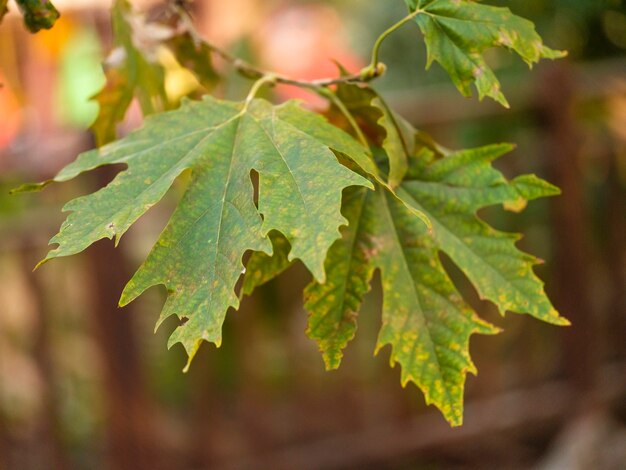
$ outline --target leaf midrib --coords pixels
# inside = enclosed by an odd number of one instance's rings
[[[212,270],[213,274],[217,272],[217,260],[219,251],[219,243],[221,236],[222,225],[224,212],[224,207],[226,199],[226,194],[231,181],[231,176],[233,164],[235,157],[235,148],[237,144],[239,134],[238,130],[240,122],[239,120],[234,131],[233,145],[231,147],[229,166],[220,205],[221,207],[218,223],[216,240],[214,244],[215,246],[215,250],[213,258],[213,265],[209,264],[202,272],[201,278],[204,278],[206,273]],[[183,245],[183,242],[200,220],[202,220],[210,210],[216,206],[210,205],[196,219],[179,239],[179,245]],[[213,290],[211,289],[209,293],[210,304],[212,300]],[[190,295],[191,297],[201,286],[197,286]]]
[[[306,223],[311,226],[315,226],[314,225],[310,218],[310,214],[307,208],[307,204],[301,191],[300,186],[284,155],[273,138],[261,123],[255,116],[250,113],[248,115],[265,135],[272,146],[283,162],[285,167],[295,186],[300,200],[302,202],[303,212],[306,218]],[[274,122],[277,118],[273,109],[271,119],[272,127],[274,129]]]
[[[454,408],[454,401],[447,386],[448,383],[443,372],[443,367],[440,361],[437,349],[433,340],[429,326],[430,322],[424,312],[419,295],[415,286],[415,281],[407,261],[403,244],[402,244],[388,204],[387,199],[381,190],[382,207],[384,206],[384,212],[388,222],[389,227],[391,227],[397,245],[402,253],[401,259],[404,266],[410,277],[413,282],[411,291],[413,292],[426,328],[426,333],[428,340],[429,348],[435,359],[437,366],[437,373],[443,384],[447,384],[444,388],[448,405]],[[418,334],[413,345],[413,349],[420,338]],[[414,364],[414,357],[413,356],[410,363]],[[424,387],[425,392],[429,390],[427,386]],[[409,321],[409,314],[404,324]],[[428,396],[432,399],[429,391]]]

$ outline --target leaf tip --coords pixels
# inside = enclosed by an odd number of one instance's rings
[[[503,93],[498,89],[497,91],[493,92],[489,92],[487,95],[506,109],[510,109],[511,108],[510,104]],[[482,100],[482,95],[480,99]]]
[[[569,52],[565,50],[558,50],[552,49],[544,45],[541,51],[541,57],[546,59],[555,60],[564,58],[568,56]]]
[[[342,355],[341,352],[336,356],[330,356],[329,354],[325,353],[322,354],[325,367],[326,372],[327,371],[331,371],[339,369]]]
[[[48,261],[49,261],[49,258],[47,257],[37,263],[33,269],[32,271],[34,272],[35,271],[44,264]]]
[[[568,327],[572,326],[572,323],[566,318],[559,315],[558,312],[554,312],[557,316],[556,320],[554,322],[555,325],[564,327]]]
[[[559,187],[549,183],[546,183],[545,192],[545,197],[551,197],[558,196],[562,195],[562,191]]]
[[[53,182],[53,180],[48,180],[38,183],[27,183],[15,188],[11,189],[9,192],[10,195],[13,195],[21,193],[36,192],[40,191]]]
[[[126,285],[123,290],[118,303],[118,307],[125,307],[141,294],[136,291],[136,285],[132,278]],[[161,322],[157,322],[155,330],[159,327]]]
[[[497,335],[505,331],[501,328],[492,324],[481,319],[477,319],[476,329],[475,327],[474,333],[485,335]],[[473,370],[472,373],[477,374]]]
[[[197,339],[193,344],[191,348],[187,351],[188,353],[188,359],[186,364],[184,368],[183,369],[183,373],[187,373],[190,369],[191,364],[195,356],[201,345],[203,340],[201,339]],[[221,341],[219,340],[215,342],[218,347],[220,346]],[[184,349],[187,349],[186,345]]]
[[[38,262],[34,268],[33,267],[33,272],[52,259],[57,257],[55,254],[56,250],[57,249],[49,251],[45,258]]]
[[[503,333],[504,331],[504,329],[503,328],[492,325],[490,325],[491,327],[489,331],[482,334],[493,335],[498,335]]]
[[[461,427],[463,424],[463,416],[461,415],[462,416],[450,417],[446,417],[446,419],[450,425],[451,427],[456,428]]]
[[[373,191],[375,191],[375,187],[373,183],[369,180],[364,178],[364,181],[359,184],[359,185],[367,188]]]
[[[324,261],[322,260],[321,266],[307,266],[313,277],[317,283],[321,284],[325,284],[326,280],[326,272],[324,266]],[[296,256],[292,257],[290,252],[288,259],[289,262],[293,262],[297,258]]]
[[[515,200],[508,201],[503,204],[503,207],[506,211],[516,213],[520,213],[525,210],[528,204],[527,200],[523,198],[519,198]]]
[[[540,317],[536,317],[545,322],[555,326],[566,327],[572,326],[572,323],[566,318],[560,315],[560,314],[556,309],[552,308],[545,314]]]

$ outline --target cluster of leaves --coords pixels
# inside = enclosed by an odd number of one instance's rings
[[[51,29],[60,16],[59,12],[49,0],[16,0],[19,9],[23,16],[24,24],[30,32],[35,33],[43,29]],[[0,0],[0,22],[8,12],[8,0]]]
[[[515,15],[507,8],[490,6],[467,0],[405,0],[424,36],[427,48],[428,66],[435,61],[441,64],[463,95],[471,97],[471,84],[475,86],[481,99],[486,95],[508,108],[508,103],[501,89],[500,83],[492,70],[487,64],[484,58],[484,52],[491,47],[501,47],[515,52],[530,66],[542,59],[556,59],[565,56],[564,52],[550,49],[544,45],[532,22]]]
[[[559,190],[531,174],[508,180],[490,164],[512,148],[505,144],[455,152],[447,150],[400,118],[370,86],[350,78],[332,88],[310,86],[331,101],[330,121],[292,101],[276,106],[255,96],[258,87],[276,78],[263,77],[244,102],[223,101],[206,95],[202,100],[184,100],[180,108],[156,114],[155,102],[163,101],[163,73],[149,59],[149,47],[139,47],[127,1],[117,0],[113,10],[114,31],[121,60],[108,65],[108,85],[97,97],[102,109],[94,128],[102,147],[82,154],[53,179],[59,183],[103,165],[122,163],[128,166],[104,189],[69,202],[63,210],[72,212],[51,242],[59,245],[44,260],[76,254],[101,238],[116,238],[116,243],[139,217],[159,201],[182,172],[192,173],[184,196],[148,257],[125,288],[119,304],[126,305],[151,286],[163,284],[169,293],[158,323],[174,314],[181,319],[168,344],[182,343],[191,360],[204,340],[220,345],[222,324],[229,308],[238,308],[241,299],[300,259],[314,277],[305,291],[305,307],[310,313],[307,335],[317,341],[328,369],[339,367],[343,350],[355,334],[358,313],[375,271],[380,270],[383,294],[382,323],[376,350],[391,345],[391,362],[402,366],[402,383],[414,382],[454,426],[461,423],[465,375],[476,370],[469,356],[469,339],[473,333],[492,334],[498,329],[480,319],[455,288],[439,257],[444,252],[466,275],[482,298],[492,301],[501,312],[525,313],[552,324],[568,324],[553,308],[532,268],[537,259],[516,249],[517,235],[496,231],[475,215],[480,208],[501,203],[506,209],[520,211],[530,199],[557,194]],[[406,0],[410,12],[403,22],[414,20],[423,32],[431,62],[438,61],[465,95],[473,83],[481,96],[489,96],[506,105],[496,77],[482,55],[488,47],[504,47],[517,53],[529,63],[562,55],[545,47],[531,24],[506,10],[463,0]],[[214,79],[210,61],[211,49],[185,29],[174,34],[148,34],[175,48],[178,59],[200,73],[209,88]],[[142,128],[117,141],[114,129],[135,97],[148,116]],[[245,266],[242,261],[246,252],[253,252]],[[240,292],[235,289],[243,275]]]

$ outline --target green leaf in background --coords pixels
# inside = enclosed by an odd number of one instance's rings
[[[342,230],[342,238],[334,243],[329,252],[326,261],[327,282],[323,284],[313,282],[304,290],[305,309],[311,313],[307,330],[307,335],[318,342],[327,369],[335,369],[339,367],[343,355],[342,351],[355,336],[357,324],[356,320],[364,295],[370,290],[370,283],[375,267],[369,260],[371,258],[370,241],[375,214],[365,214],[368,193],[350,188],[344,196],[342,212],[349,221],[349,225]]]
[[[92,126],[97,145],[101,146],[116,139],[116,125],[122,122],[133,99],[137,99],[145,116],[169,108],[164,83],[164,68],[156,61],[156,46],[162,39],[159,32],[155,32],[147,27],[134,27],[129,22],[134,18],[136,23],[141,23],[141,18],[132,12],[130,3],[126,0],[115,0],[111,12],[111,18],[114,35],[114,48],[105,62],[104,67],[107,80],[105,86],[94,98],[100,106],[99,114]],[[135,42],[143,42],[143,50],[137,47]],[[142,37],[138,38],[139,33]]]
[[[49,0],[15,0],[23,16],[25,25],[30,32],[35,33],[43,29],[51,29],[60,16],[60,14]],[[2,5],[0,5],[0,10],[2,10]],[[4,2],[4,6],[6,7],[6,2]]]
[[[256,288],[270,281],[286,270],[294,262],[289,260],[289,253],[291,248],[288,240],[279,232],[274,231],[269,234],[272,245],[272,255],[262,252],[254,252],[246,264],[246,270],[242,287],[242,295],[250,296]]]
[[[408,169],[408,162],[409,156],[415,151],[415,139],[413,129],[410,125],[399,116],[395,114],[381,97],[377,97],[372,100],[371,105],[381,111],[381,116],[378,121],[379,126],[385,129],[386,136],[383,141],[382,146],[389,159],[389,173],[388,184],[393,188],[397,187],[402,181]]]
[[[116,139],[116,125],[123,120],[133,99],[137,99],[144,115],[173,108],[179,102],[177,98],[168,99],[166,83],[166,67],[161,56],[165,48],[169,49],[182,69],[192,73],[204,92],[213,90],[219,80],[219,76],[213,68],[210,48],[204,43],[198,42],[188,30],[188,26],[177,17],[173,18],[177,25],[170,24],[172,19],[168,17],[168,21],[149,21],[140,14],[133,12],[130,3],[126,0],[116,0],[112,8],[112,20],[115,42],[115,47],[104,64],[107,80],[105,87],[94,98],[100,105],[100,113],[92,127],[99,147]]]
[[[399,362],[402,368],[402,383],[415,382],[424,393],[427,403],[435,404],[452,425],[460,425],[462,421],[463,391],[466,371],[475,372],[469,353],[469,338],[473,333],[494,334],[495,329],[478,318],[460,296],[439,260],[439,252],[445,253],[462,269],[482,297],[495,303],[502,313],[509,311],[528,314],[551,323],[564,325],[568,322],[557,314],[543,291],[543,283],[532,273],[536,259],[518,250],[514,244],[520,236],[496,231],[476,216],[477,210],[488,205],[505,204],[520,209],[525,201],[558,193],[554,187],[532,175],[521,177],[509,182],[489,163],[509,150],[511,146],[498,145],[438,156],[426,148],[413,158],[407,177],[395,194],[421,209],[432,221],[433,233],[389,191],[379,186],[376,193],[355,189],[344,199],[343,214],[350,221],[341,238],[332,245],[326,261],[327,283],[314,282],[306,288],[306,307],[310,313],[308,335],[317,340],[329,369],[339,365],[343,349],[356,332],[356,315],[375,269],[380,269],[383,292],[383,323],[379,336],[377,350],[388,344],[392,346],[391,363]]]
[[[187,32],[174,36],[165,43],[170,49],[181,66],[192,72],[204,89],[208,91],[213,90],[219,80],[219,76],[213,67],[211,49],[204,43],[196,43],[190,33]]]
[[[96,31],[87,27],[82,27],[72,32],[71,39],[67,41],[61,52],[56,83],[55,105],[54,109],[60,123],[82,129],[88,128],[97,116],[99,111],[98,106],[91,98],[102,87],[106,80],[100,64],[102,53],[98,36]]]
[[[414,129],[399,116],[394,113],[378,93],[370,87],[353,84],[341,84],[337,87],[336,96],[342,102],[346,109],[356,120],[358,125],[362,128],[369,139],[376,145],[381,146],[385,149],[389,168],[387,180],[390,187],[394,188],[399,185],[407,171],[409,155],[414,151],[415,142]]]
[[[44,260],[77,253],[99,239],[115,237],[117,241],[140,216],[161,199],[177,177],[186,170],[191,170],[191,182],[182,200],[149,256],[124,290],[120,304],[124,306],[152,285],[165,284],[169,294],[159,322],[173,314],[188,320],[174,331],[169,344],[182,342],[191,360],[203,339],[220,345],[222,324],[228,307],[239,307],[235,286],[243,270],[242,257],[247,250],[272,253],[269,231],[280,231],[292,246],[288,260],[301,259],[317,280],[325,280],[324,263],[327,250],[340,235],[338,228],[346,222],[340,211],[342,189],[352,185],[372,186],[368,181],[339,163],[331,148],[346,155],[365,156],[365,150],[349,136],[326,122],[322,117],[301,108],[293,101],[277,107],[258,99],[245,104],[217,100],[207,96],[202,102],[186,101],[179,110],[158,114],[148,118],[144,127],[121,140],[82,155],[58,174],[54,181],[64,181],[102,165],[120,163],[129,165],[109,185],[93,194],[70,201],[64,209],[72,212],[51,242],[59,244]],[[251,173],[254,169],[259,175],[258,210],[254,203]]]
[[[435,61],[439,62],[448,73],[459,90],[466,96],[471,96],[471,85],[475,84],[481,99],[487,95],[508,108],[508,103],[501,90],[500,83],[482,55],[487,49],[495,47],[505,48],[515,52],[530,66],[544,58],[551,59],[563,57],[565,53],[548,48],[543,43],[532,22],[515,15],[507,8],[490,6],[467,0],[405,0],[425,38],[429,66]]]

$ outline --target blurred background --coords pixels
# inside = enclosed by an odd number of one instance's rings
[[[523,214],[513,216],[497,208],[480,213],[499,229],[525,232],[520,247],[547,261],[537,268],[555,305],[574,325],[570,328],[556,328],[517,314],[501,318],[489,303],[480,302],[465,278],[448,262],[456,283],[482,316],[505,329],[498,337],[474,337],[470,348],[480,375],[467,377],[465,426],[451,430],[437,411],[424,405],[422,394],[413,385],[401,389],[398,369],[389,369],[387,349],[372,357],[380,320],[380,290],[373,288],[359,317],[359,331],[338,371],[325,373],[316,345],[304,335],[306,314],[302,306],[302,289],[309,279],[301,265],[261,289],[237,311],[227,314],[222,348],[204,343],[189,373],[181,373],[186,358],[180,344],[167,351],[166,339],[175,326],[173,319],[152,334],[166,292],[155,287],[125,309],[116,308],[121,290],[155,241],[184,187],[178,186],[125,236],[118,250],[105,240],[72,258],[56,260],[32,272],[64,218],[61,209],[65,201],[106,184],[116,172],[108,168],[35,194],[8,196],[8,190],[25,182],[45,180],[94,143],[88,128],[99,109],[89,99],[105,82],[100,65],[112,45],[107,1],[55,1],[63,16],[53,30],[30,36],[15,15],[0,24],[0,402],[0,469],[518,469],[626,469],[626,2],[622,0],[491,0],[533,20],[549,46],[570,51],[568,59],[539,65],[531,72],[511,54],[495,52],[488,58],[501,78],[512,109],[461,97],[437,64],[425,73],[425,49],[416,25],[407,25],[384,45],[381,57],[390,71],[374,85],[403,116],[451,149],[504,141],[517,143],[517,150],[495,164],[508,176],[532,171],[564,189],[562,197],[532,203]],[[353,71],[366,64],[376,35],[406,14],[402,1],[333,0],[327,1],[196,0],[193,13],[201,34],[252,62],[303,79],[335,75],[334,58]],[[216,63],[227,79],[215,93],[241,100],[251,83]],[[324,104],[294,88],[278,87],[275,100],[299,97],[318,108]],[[169,94],[194,83],[173,68],[166,76]],[[121,132],[140,126],[140,112],[132,107]],[[153,1],[132,2],[139,8],[151,8]]]

